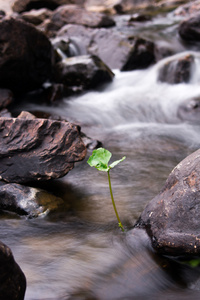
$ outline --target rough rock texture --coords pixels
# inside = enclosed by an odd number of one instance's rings
[[[0,111],[3,107],[4,108],[6,107],[13,102],[13,94],[10,90],[6,89],[0,89]]]
[[[29,11],[32,9],[37,9],[46,7],[47,8],[53,10],[57,8],[58,6],[66,4],[83,4],[84,2],[84,0],[22,0],[18,0],[14,1],[12,8],[14,12],[16,12],[20,13],[25,11]]]
[[[169,176],[163,189],[146,207],[142,213],[137,226],[145,227],[151,238],[153,247],[160,253],[175,255],[184,255],[188,254],[196,255],[200,255],[200,174],[200,149],[187,157],[176,166]]]
[[[114,26],[115,24],[114,20],[112,18],[100,13],[92,12],[90,12],[77,5],[64,5],[59,7],[53,12],[49,26],[50,27],[55,28],[53,29],[58,30],[62,27],[67,24],[77,24],[82,25],[93,28]]]
[[[121,71],[128,71],[138,69],[142,69],[146,68],[155,62],[154,43],[143,39],[136,39],[135,43],[131,51],[127,60],[121,69]]]
[[[3,19],[0,23],[0,34],[1,38],[0,43],[0,86],[3,88],[7,88],[19,93],[37,88],[51,76],[52,58],[52,47],[50,42],[44,34],[36,29],[32,26],[24,22],[12,18],[10,19]]]
[[[113,79],[114,75],[110,69],[96,56],[84,55],[86,56],[79,56],[68,58],[56,64],[54,74],[55,78],[58,82],[62,82],[66,87],[66,88],[71,87],[76,91],[76,88],[81,91],[82,90],[95,88],[99,85],[104,83],[109,82]]]
[[[158,80],[162,82],[168,82],[166,83],[176,84],[180,83],[187,82],[190,80],[192,71],[192,67],[194,62],[194,56],[190,54],[187,55],[178,59],[174,59],[170,61],[167,62],[159,71]]]
[[[15,261],[12,253],[9,247],[4,244],[0,241],[0,296],[2,300],[23,300],[24,298],[26,287],[26,280],[24,275],[22,271],[18,265]]]
[[[43,190],[18,184],[12,183],[10,184],[6,184],[0,187],[0,210],[4,210],[9,211],[16,213],[20,215],[24,215],[30,218],[43,216],[64,206],[64,202],[62,199],[55,196]]]
[[[86,154],[86,149],[80,137],[78,127],[68,122],[62,122],[58,121],[41,119],[5,118],[0,118],[0,138],[1,142],[0,147],[0,175],[1,179],[10,182],[15,182],[19,183],[37,180],[45,180],[62,177],[70,171],[73,167],[75,162],[82,160]]]
[[[198,14],[193,17],[188,19],[188,20],[183,21],[179,26],[179,34],[182,39],[189,42],[196,42],[200,41],[200,14]]]

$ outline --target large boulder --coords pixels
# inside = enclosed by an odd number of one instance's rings
[[[182,22],[179,27],[179,34],[182,39],[188,42],[199,42],[200,40],[200,14],[198,14]]]
[[[45,191],[40,189],[22,185],[14,183],[11,183],[0,186],[0,210],[9,212],[13,212],[19,215],[25,216],[29,218],[32,218],[44,216],[53,211],[60,210],[64,208],[64,201],[60,198],[53,195]]]
[[[23,300],[24,298],[26,287],[26,279],[23,272],[22,271],[16,262],[10,249],[8,246],[1,242],[0,243],[0,296],[2,300]]]
[[[81,7],[76,5],[64,5],[59,7],[53,12],[50,23],[49,23],[48,27],[53,29],[56,31],[60,29],[62,27],[67,24],[77,24],[82,25],[93,28],[106,27],[114,26],[115,25],[115,21],[110,17],[100,13],[96,12],[92,12],[88,11]]]
[[[32,119],[28,117],[24,116],[21,118],[0,118],[0,125],[1,129],[0,134],[0,138],[1,142],[0,147],[0,178],[7,182],[14,182],[19,183],[32,181],[45,180],[62,177],[70,171],[73,167],[75,162],[82,160],[86,154],[86,149],[80,137],[79,128],[75,125],[68,122],[43,119]]]
[[[67,58],[56,64],[54,74],[55,80],[61,82],[65,85],[66,89],[70,88],[75,91],[80,91],[95,88],[101,84],[106,83],[112,81],[114,75],[110,69],[97,57],[88,55],[84,55],[82,56],[78,56]]]
[[[168,83],[172,84],[185,83],[189,82],[192,72],[192,68],[194,64],[194,57],[192,54],[188,54],[178,58],[174,58],[170,60],[169,60],[160,68],[158,78],[159,81]]]
[[[10,89],[15,92],[20,93],[38,88],[51,76],[52,58],[52,52],[53,54],[52,46],[47,37],[32,26],[16,19],[11,18],[9,19],[4,19],[0,21],[0,34],[1,38],[0,43],[0,57],[1,55],[0,64],[0,87]]]
[[[151,238],[153,247],[160,253],[163,253],[169,255],[200,255],[200,149],[186,157],[186,158],[176,166],[169,176],[162,190],[146,207],[142,213],[137,225],[146,229]]]

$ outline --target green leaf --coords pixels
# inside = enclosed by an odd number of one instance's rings
[[[125,155],[122,159],[115,161],[108,167],[113,168],[121,162],[126,159],[126,157]]]
[[[109,171],[108,163],[112,155],[109,151],[103,148],[99,148],[95,150],[94,150],[92,154],[89,158],[87,162],[91,167],[94,167],[101,171],[105,171],[105,172]]]

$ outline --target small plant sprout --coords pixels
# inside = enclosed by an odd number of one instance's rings
[[[89,158],[87,162],[91,167],[95,167],[97,170],[107,172],[108,176],[109,188],[112,202],[113,206],[118,222],[118,224],[122,231],[124,231],[124,228],[120,220],[116,207],[113,195],[111,184],[110,173],[110,169],[114,168],[117,165],[125,159],[126,158],[125,155],[122,159],[115,161],[109,165],[108,164],[109,161],[112,155],[109,151],[103,148],[99,148],[95,150],[94,150],[92,154]]]

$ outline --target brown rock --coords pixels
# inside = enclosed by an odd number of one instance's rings
[[[169,255],[200,255],[200,174],[200,149],[186,157],[186,158],[176,166],[169,176],[163,189],[145,208],[138,223],[140,227],[145,227],[151,238],[153,247],[159,252]]]
[[[21,93],[38,88],[51,76],[52,58],[53,49],[50,42],[44,34],[36,29],[32,26],[24,22],[12,18],[0,21],[0,34],[1,38],[0,45],[0,87],[10,89],[14,92]]]
[[[58,30],[62,27],[67,24],[77,24],[82,25],[93,28],[114,26],[115,24],[114,20],[111,18],[103,14],[95,12],[90,12],[76,5],[65,5],[58,7],[53,13],[49,27],[53,28],[57,31]]]
[[[15,182],[19,183],[37,180],[45,180],[62,177],[70,171],[73,167],[75,162],[82,160],[86,154],[86,149],[80,137],[79,129],[74,125],[67,122],[63,122],[51,120],[40,119],[0,118],[0,125],[1,129],[0,134],[0,138],[1,142],[0,147],[0,176],[2,180],[9,182]]]
[[[1,299],[4,300],[23,300],[24,298],[26,287],[26,280],[24,275],[22,271],[18,265],[15,261],[12,253],[9,247],[4,244],[0,241],[0,291]]]

